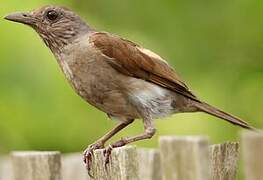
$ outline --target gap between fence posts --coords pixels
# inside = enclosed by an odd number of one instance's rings
[[[62,157],[62,180],[92,180],[89,176],[87,170],[83,161],[83,154],[81,153],[71,153],[67,154],[64,154]]]
[[[138,154],[139,175],[140,178],[144,180],[162,180],[162,171],[160,155],[160,151],[157,149],[138,148],[137,150]]]
[[[37,152],[13,152],[11,155],[13,168],[14,176],[14,180],[61,180],[61,157],[59,152],[41,152],[35,151]]]
[[[259,180],[263,179],[263,133],[261,132],[243,131],[241,134],[241,145],[243,162],[244,172],[246,180]]]

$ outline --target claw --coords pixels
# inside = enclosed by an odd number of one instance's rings
[[[93,177],[93,176],[91,172],[92,159],[93,153],[94,150],[92,149],[87,149],[86,151],[85,149],[84,156],[84,160],[83,158],[85,165],[86,163],[86,168],[88,172],[88,174],[92,179]]]
[[[112,150],[113,150],[113,148],[110,144],[108,147],[103,150],[103,152],[105,159],[104,163],[104,167],[107,171],[107,166],[109,163],[110,158]]]
[[[88,172],[88,174],[92,179],[93,177],[93,176],[91,172],[92,160],[94,154],[94,150],[103,148],[103,144],[101,142],[97,142],[91,145],[84,151],[83,156],[83,160],[86,165],[86,168]]]

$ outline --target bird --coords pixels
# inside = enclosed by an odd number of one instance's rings
[[[202,112],[206,113],[247,129],[253,130],[256,129],[242,119],[221,110],[199,99],[180,78],[174,68],[167,63],[162,57],[136,43],[111,33],[97,30],[84,21],[79,15],[65,7],[53,5],[47,5],[32,11],[11,13],[4,18],[7,20],[24,24],[34,29],[40,36],[46,45],[54,55],[61,69],[69,83],[78,95],[91,105],[104,112],[112,119],[116,119],[118,123],[113,129],[85,149],[83,155],[84,161],[89,171],[92,161],[92,155],[95,149],[103,149],[106,157],[105,161],[107,162],[113,148],[120,147],[136,141],[152,138],[156,132],[154,124],[155,119],[163,118],[177,113],[198,112]],[[144,132],[139,135],[123,138],[105,147],[105,144],[110,138],[123,129],[134,122],[135,119],[141,119],[144,127]]]

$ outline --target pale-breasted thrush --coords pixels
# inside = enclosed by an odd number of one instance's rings
[[[108,156],[112,148],[119,147],[135,141],[150,138],[154,135],[156,130],[154,126],[153,119],[165,117],[175,113],[190,112],[204,112],[220,118],[232,123],[250,129],[254,128],[239,118],[218,109],[202,101],[193,94],[186,85],[179,77],[171,66],[157,54],[135,43],[112,34],[105,32],[100,32],[92,28],[73,12],[65,8],[56,6],[46,6],[28,13],[14,13],[5,17],[5,19],[25,24],[31,26],[40,36],[56,57],[57,61],[66,77],[69,82],[79,96],[92,105],[104,112],[110,117],[118,120],[119,124],[109,132],[85,150],[84,155],[84,160],[89,170],[92,154],[95,149],[103,148],[106,141],[123,128],[132,123],[134,119],[142,119],[145,131],[141,134],[133,137],[124,138],[110,145],[105,151]]]

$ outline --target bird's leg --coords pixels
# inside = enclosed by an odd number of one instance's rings
[[[90,172],[91,168],[92,157],[93,153],[94,150],[103,148],[106,141],[108,140],[118,132],[130,124],[134,121],[133,119],[129,119],[129,120],[122,121],[110,131],[94,143],[90,145],[89,146],[84,152],[83,154],[84,156],[84,163],[85,163],[90,176],[91,176]]]
[[[105,157],[105,168],[108,163],[109,163],[109,159],[111,154],[112,149],[114,148],[121,147],[127,144],[137,141],[146,139],[150,139],[155,134],[156,130],[153,124],[153,122],[151,118],[145,118],[144,120],[143,118],[144,126],[144,131],[143,133],[136,136],[131,137],[123,138],[120,140],[114,143],[109,145],[109,146],[105,148],[103,152]]]

